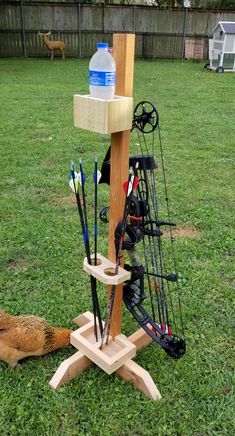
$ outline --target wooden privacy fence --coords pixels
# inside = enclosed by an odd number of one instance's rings
[[[112,33],[136,33],[136,47],[135,52],[136,56],[147,58],[181,58],[185,57],[192,58],[208,58],[208,39],[211,35],[213,29],[219,21],[235,21],[235,11],[216,11],[176,9],[167,9],[161,10],[157,8],[138,5],[89,5],[71,1],[64,3],[60,2],[20,1],[0,0],[0,57],[20,56],[29,57],[47,56],[47,51],[38,35],[38,31],[45,32],[50,30],[52,34],[52,39],[63,39],[66,45],[66,57],[90,57],[94,52],[98,40],[104,40],[112,44]]]

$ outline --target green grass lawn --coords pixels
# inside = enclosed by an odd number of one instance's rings
[[[0,435],[120,435],[124,436],[161,435],[231,435],[235,433],[233,404],[234,398],[233,310],[235,281],[234,274],[234,172],[235,126],[235,75],[210,73],[204,70],[203,63],[137,60],[135,65],[134,94],[135,103],[147,99],[156,102],[159,111],[172,218],[184,232],[175,243],[187,340],[187,354],[179,361],[172,360],[156,345],[152,345],[138,353],[135,361],[150,372],[163,397],[159,402],[150,401],[131,385],[113,375],[109,376],[94,366],[55,392],[47,385],[61,362],[76,351],[71,347],[43,357],[27,359],[14,370],[0,361]],[[89,281],[82,269],[84,253],[78,216],[73,195],[68,186],[68,177],[71,159],[76,163],[82,158],[85,171],[92,175],[94,157],[98,158],[100,166],[110,141],[110,137],[73,128],[73,93],[88,93],[88,59],[72,60],[0,59],[1,104],[0,109],[1,185],[0,208],[1,227],[0,264],[0,307],[12,314],[33,314],[45,317],[51,324],[74,328],[73,319],[79,314],[91,309]],[[123,334],[132,332],[139,328],[123,308]],[[100,225],[99,250],[105,255],[107,244],[107,227]],[[99,208],[108,205],[108,186],[99,187]],[[105,288],[100,290],[103,311],[105,308]],[[92,180],[88,176],[87,186],[91,188]],[[91,198],[88,202],[92,211]]]

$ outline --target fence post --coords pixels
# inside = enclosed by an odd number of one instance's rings
[[[184,58],[185,48],[186,29],[187,25],[187,17],[188,7],[184,7],[184,11],[183,28],[183,33],[182,42],[181,55],[181,59],[183,59]]]
[[[106,30],[105,32],[105,8],[106,6],[104,2],[102,5],[102,22],[103,32],[105,35]]]
[[[78,56],[80,59],[82,55],[81,50],[81,5],[80,0],[78,0]]]
[[[26,44],[25,26],[24,13],[24,5],[22,1],[20,3],[21,19],[22,37],[22,42],[23,54],[25,58],[27,57]]]
[[[136,7],[134,4],[133,9],[133,33],[135,33],[136,23]]]

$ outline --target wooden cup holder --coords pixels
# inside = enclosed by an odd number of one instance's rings
[[[99,133],[106,134],[128,130],[132,129],[133,105],[133,97],[118,96],[114,96],[114,99],[110,100],[106,100],[92,97],[89,95],[82,95],[76,94],[74,97],[74,125],[76,127]]]

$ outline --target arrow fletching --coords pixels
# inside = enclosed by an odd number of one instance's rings
[[[83,172],[79,172],[78,175],[78,181],[81,186],[82,186],[82,181],[85,186],[86,178],[86,174]]]
[[[78,189],[79,178],[79,174],[75,171],[73,169],[70,173],[69,177],[70,181],[69,179],[69,185],[72,190],[72,191],[76,193]]]
[[[128,180],[123,183],[123,187],[125,194],[126,192],[127,197],[129,196],[131,192],[135,190],[138,185],[139,181],[138,177],[133,175],[132,175],[130,180],[128,182]]]
[[[93,176],[94,182],[95,184],[99,184],[99,182],[101,178],[102,175],[100,171],[98,169],[96,172],[95,170]]]

